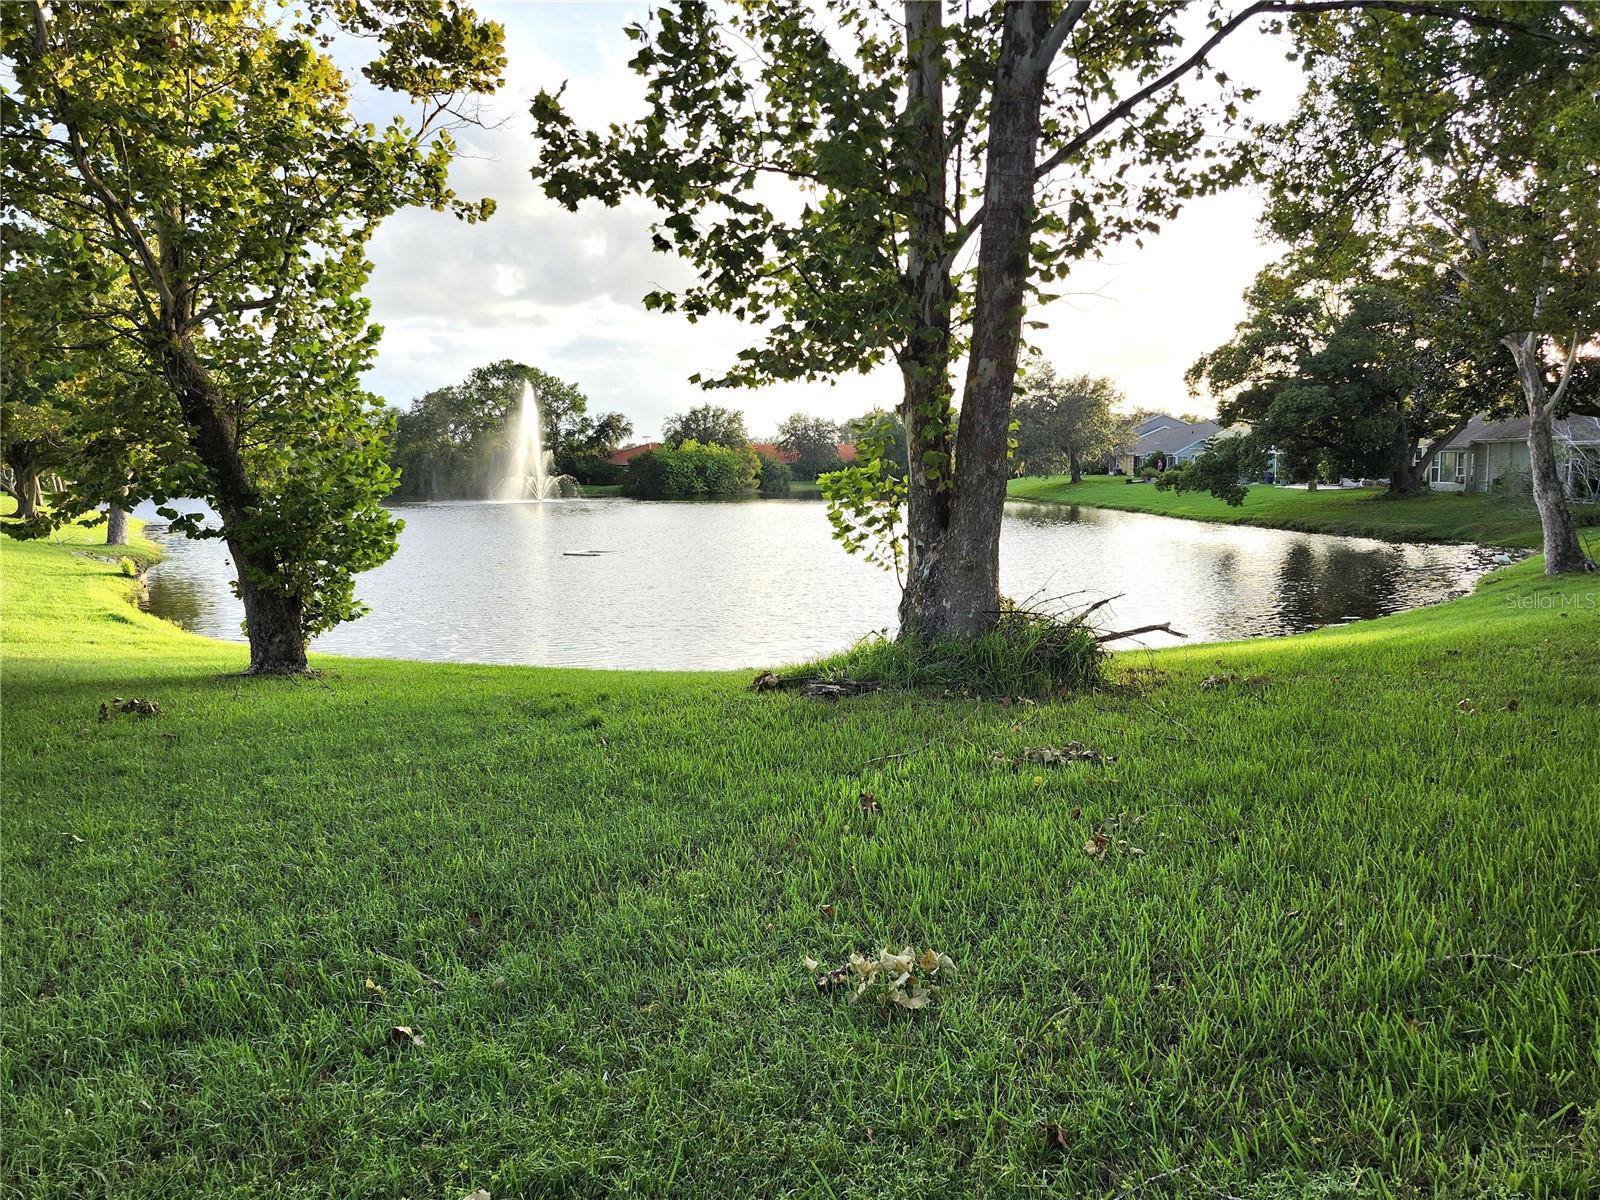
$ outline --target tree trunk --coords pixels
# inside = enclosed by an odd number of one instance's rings
[[[1396,418],[1388,493],[1392,497],[1414,496],[1422,489],[1422,481],[1432,459],[1416,463],[1417,439],[1411,434],[1402,399],[1397,405]]]
[[[16,515],[20,519],[30,519],[38,515],[42,502],[42,496],[39,473],[35,469],[25,467],[14,469],[16,484],[16,497],[18,505]]]
[[[1081,483],[1082,479],[1082,467],[1080,459],[1076,451],[1069,451],[1069,462],[1070,482],[1074,484]]]
[[[1463,420],[1428,444],[1419,457],[1417,453],[1418,442],[1406,433],[1397,454],[1391,473],[1389,491],[1390,496],[1411,496],[1421,494],[1430,490],[1427,478],[1433,463],[1440,452],[1466,429],[1468,422]]]
[[[1000,603],[998,576],[1000,530],[1006,493],[1009,426],[1028,275],[1040,113],[1048,63],[1044,45],[1052,23],[1052,6],[1011,1],[1005,7],[990,119],[972,337],[956,446],[956,490],[943,551],[943,576],[937,604],[919,615],[925,629],[939,635],[973,636],[992,628],[998,619]]]
[[[1556,398],[1548,398],[1538,353],[1538,338],[1529,332],[1520,338],[1510,337],[1503,342],[1512,353],[1523,390],[1530,420],[1528,442],[1533,499],[1540,515],[1543,539],[1544,570],[1546,575],[1593,572],[1597,565],[1587,556],[1578,540],[1557,465],[1552,425]],[[1562,382],[1563,389],[1573,368],[1569,359]]]
[[[240,533],[260,504],[260,497],[248,475],[240,452],[235,425],[216,383],[202,365],[187,337],[171,336],[160,345],[157,356],[165,376],[179,402],[193,450],[207,470],[237,573],[238,592],[245,608],[251,674],[289,674],[307,671],[302,601],[282,591],[279,565],[271,551],[255,545]]]
[[[945,544],[948,535],[953,484],[950,430],[950,266],[946,256],[945,209],[948,180],[943,92],[942,15],[938,0],[908,0],[905,7],[909,59],[907,113],[918,132],[914,142],[920,179],[907,231],[907,277],[914,309],[914,328],[900,357],[904,389],[902,412],[907,438],[907,572],[900,607],[901,635],[940,633],[939,613],[943,607]]]
[[[116,504],[111,504],[108,508],[106,545],[126,545],[127,539],[128,511]]]

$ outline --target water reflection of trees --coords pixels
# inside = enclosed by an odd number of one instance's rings
[[[1302,630],[1352,619],[1372,617],[1395,610],[1398,599],[1407,592],[1404,553],[1398,548],[1357,546],[1335,542],[1324,546],[1320,555],[1307,541],[1296,541],[1282,556],[1279,567],[1277,616],[1282,629]]]
[[[141,605],[145,610],[187,630],[193,630],[199,627],[210,610],[212,586],[208,580],[197,577],[176,577],[153,573],[149,580]]]

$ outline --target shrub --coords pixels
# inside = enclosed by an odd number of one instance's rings
[[[1006,601],[996,627],[978,637],[929,639],[907,636],[892,640],[875,634],[841,655],[818,664],[817,671],[824,678],[847,678],[907,690],[936,688],[987,696],[1044,696],[1066,690],[1086,690],[1100,683],[1107,654],[1093,629],[1079,617],[1059,617],[1021,609]]]
[[[120,559],[119,568],[122,575],[129,578],[135,578],[139,573],[138,564],[130,557],[124,556]]]
[[[759,493],[765,497],[784,497],[790,493],[791,472],[788,466],[777,459],[760,453],[760,472]]]
[[[624,495],[645,499],[687,499],[734,496],[751,491],[760,475],[760,466],[755,453],[747,447],[735,449],[717,445],[706,445],[690,440],[675,447],[663,447],[637,455],[630,462],[623,478]]]

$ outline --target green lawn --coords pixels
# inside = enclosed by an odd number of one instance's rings
[[[1089,476],[1076,486],[1063,476],[1013,479],[1007,491],[1011,498],[1162,514],[1191,519],[1398,540],[1477,543],[1500,546],[1538,548],[1541,538],[1539,519],[1531,501],[1472,493],[1431,492],[1416,498],[1390,499],[1379,489],[1320,489],[1313,491],[1259,485],[1250,487],[1242,507],[1232,507],[1206,493],[1161,492],[1149,483],[1128,483],[1123,477]],[[1578,508],[1579,523],[1600,526],[1600,505]],[[1600,531],[1588,536],[1600,552]]]
[[[188,636],[128,606],[128,581],[78,548],[1,541],[4,724],[2,1194],[32,1197],[366,1197],[699,1196],[1580,1197],[1600,1187],[1600,955],[1600,842],[1600,583],[1551,584],[1523,563],[1456,603],[1293,639],[1120,655],[1116,687],[1039,707],[884,694],[834,705],[747,690],[744,675],[610,673],[320,659],[317,679],[244,679],[245,648]],[[801,964],[909,942],[949,952],[960,968],[938,1007],[893,1019],[814,988]],[[1116,759],[1035,769],[994,760],[1073,738]],[[161,716],[96,718],[111,697],[154,699]],[[1083,848],[1101,830],[1112,838],[1103,860]],[[403,1024],[425,1044],[390,1041]]]

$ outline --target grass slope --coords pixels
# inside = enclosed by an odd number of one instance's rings
[[[1401,541],[1464,542],[1537,549],[1542,541],[1538,514],[1530,501],[1473,493],[1432,492],[1413,498],[1391,499],[1380,489],[1320,489],[1313,491],[1257,485],[1249,488],[1243,504],[1236,508],[1205,493],[1162,492],[1145,483],[1128,484],[1123,477],[1089,476],[1076,485],[1064,476],[1020,478],[1009,482],[1009,498],[1135,511],[1229,524],[1242,524]],[[1579,507],[1577,515],[1581,523],[1600,524],[1600,507]],[[1600,534],[1588,536],[1600,551]]]
[[[495,1196],[1211,1196],[1589,1196],[1600,1183],[1600,957],[1573,954],[1600,945],[1600,622],[1592,580],[1556,586],[1525,563],[1450,605],[1291,639],[1120,656],[1116,689],[1037,708],[886,694],[835,705],[745,690],[746,678],[448,666],[321,658],[315,680],[247,680],[244,649],[188,636],[131,608],[116,568],[56,545],[0,546],[4,588],[4,1042],[0,1062],[5,1196],[457,1197],[479,1186]],[[799,963],[909,942],[947,950],[961,967],[940,1008],[893,1020],[814,989]],[[1117,759],[1038,770],[992,759],[1074,738]],[[158,700],[159,718],[96,720],[97,704],[115,695]],[[1099,829],[1129,843],[1099,861],[1082,848]],[[397,1024],[420,1030],[425,1046],[389,1044]]]

